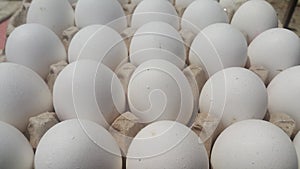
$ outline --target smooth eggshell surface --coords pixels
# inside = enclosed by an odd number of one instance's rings
[[[168,61],[178,66],[181,70],[185,66],[186,54],[184,43],[178,31],[170,25],[166,23],[162,22],[151,22],[144,25],[137,30],[133,37],[131,41],[130,48],[130,60],[132,64],[139,65],[147,60],[156,59],[163,59]]]
[[[46,132],[40,141],[37,148],[34,161],[35,163],[35,169],[74,169],[78,168],[83,169],[122,169],[122,162],[121,153],[119,148],[117,144],[113,138],[107,130],[93,122],[84,120],[73,119],[62,122],[56,125]]]
[[[217,2],[213,0],[198,0],[193,2],[188,6],[183,14],[181,22],[181,28],[184,30],[189,30],[193,32],[193,33],[197,35],[201,30],[210,25],[216,23],[227,23],[229,22],[227,14],[225,12],[218,2]]]
[[[243,168],[252,169],[261,169],[266,168],[271,169],[298,169],[297,158],[296,152],[293,144],[288,136],[278,127],[268,122],[261,120],[246,120],[234,124],[227,128],[217,139],[212,149],[211,162],[213,169],[239,169]]]
[[[247,42],[243,35],[239,30],[228,24],[222,23],[216,23],[218,24],[213,24],[207,27],[197,35],[192,44],[190,48],[190,53],[189,58],[190,64],[198,65],[203,68],[206,72],[207,77],[211,76],[215,73],[225,68],[232,67],[242,67],[246,64],[247,58]]]
[[[12,126],[3,122],[0,122],[0,164],[1,168],[6,169],[32,169],[33,165],[33,161],[34,155],[33,150],[31,146],[26,138],[22,133]]]
[[[132,75],[128,87],[128,102],[131,112],[137,116],[141,122],[146,123],[162,120],[175,120],[184,124],[186,124],[189,122],[193,112],[193,96],[191,87],[188,81],[180,69],[173,64],[167,61],[163,60],[150,60],[143,63],[139,66],[137,68]]]
[[[121,36],[115,31],[109,27],[102,25],[92,25],[84,28],[79,31],[73,38],[70,44],[68,51],[68,59],[70,63],[77,60],[86,59],[91,59],[103,63],[114,71],[123,61],[127,59],[128,55],[128,51],[126,46]]]
[[[277,74],[286,69],[290,67],[295,66],[300,64],[300,41],[298,36],[293,32],[289,30],[281,28],[274,28],[264,32],[259,35],[253,40],[249,46],[248,50],[248,54],[250,61],[250,65],[257,65],[262,66],[269,71],[269,75],[268,82],[270,82]]]
[[[62,60],[66,60],[66,52],[64,47],[62,43],[58,37],[51,30],[46,27],[42,25],[36,24],[25,24],[16,28],[10,35],[7,40],[6,47],[6,53],[7,61],[17,63],[25,66],[30,68],[39,74],[41,77],[45,79],[49,73],[50,69],[50,65],[58,62]]]
[[[218,72],[209,79],[205,84],[202,90],[200,95],[199,104],[200,112],[203,112],[211,114],[216,117],[221,118],[221,128],[225,128],[234,123],[238,121],[249,119],[263,119],[265,115],[267,108],[268,101],[267,90],[264,84],[258,76],[252,72],[243,68],[235,67],[233,68],[228,68]]]
[[[72,26],[74,26],[74,11],[72,7],[68,1],[66,0],[33,0],[29,8],[27,15],[27,23],[36,23],[41,24],[49,28],[55,32],[58,36],[62,36],[63,31],[68,28]]]
[[[56,113],[61,121],[74,118],[85,119],[97,122],[99,124],[107,128],[119,114],[125,112],[125,94],[120,81],[112,71],[104,65],[91,60],[79,60],[81,61],[74,62],[68,65],[59,75],[54,85],[53,98]]]
[[[300,96],[300,89],[299,91],[300,81],[299,77],[300,71],[300,66],[296,66],[285,70],[277,75],[270,83],[268,86],[268,96],[269,100],[268,107],[268,111],[271,113],[283,113],[287,114],[293,118],[296,122],[296,130],[299,131],[300,129],[300,113],[299,115],[300,106],[299,102]]]
[[[122,32],[127,26],[127,20],[125,16],[125,14],[121,5],[117,0],[78,0],[78,2],[75,9],[75,19],[76,25],[80,28],[82,28],[91,25],[98,24],[110,26],[118,32]]]
[[[52,97],[49,89],[45,82],[36,73],[29,69],[21,65],[16,64],[12,63],[0,63],[0,120],[10,124],[14,126],[23,132],[25,131],[30,117],[35,116],[41,113],[52,110]],[[1,142],[2,137],[0,141]]]
[[[133,140],[129,148],[127,155],[127,169],[140,169],[144,168],[159,169],[181,169],[185,168],[190,169],[209,169],[209,162],[207,152],[205,148],[204,144],[198,136],[189,128],[179,123],[172,121],[160,121],[151,124],[142,129]]]
[[[131,27],[137,29],[143,25],[150,22],[154,21],[158,21],[165,22],[171,25],[177,30],[179,29],[179,18],[175,8],[174,7],[171,3],[165,0],[143,0],[143,1],[139,3],[133,13],[131,23]]]
[[[236,27],[246,36],[248,43],[249,43],[257,36],[261,33],[269,29],[278,27],[278,21],[277,14],[274,8],[267,1],[263,0],[250,0],[245,3],[241,6],[239,8],[235,13],[232,19],[231,24]]]

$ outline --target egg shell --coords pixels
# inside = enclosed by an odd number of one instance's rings
[[[184,124],[188,123],[192,115],[193,111],[193,96],[191,87],[188,81],[180,69],[173,64],[167,61],[163,60],[150,60],[141,64],[135,71],[132,75],[128,87],[128,102],[131,112],[138,117],[141,123],[147,123],[162,120],[175,120]]]
[[[247,59],[247,42],[245,38],[241,32],[237,29],[230,25],[225,23],[217,23],[211,25],[207,27],[198,34],[194,40],[190,48],[189,60],[191,64],[197,65],[205,69],[207,77],[211,76],[215,73],[225,68],[232,67],[244,67],[246,63]]]
[[[199,137],[189,128],[179,123],[172,121],[160,121],[151,124],[142,129],[133,140],[129,148],[127,155],[127,169],[139,169],[143,168],[160,169],[181,169],[185,168],[192,169],[209,169],[209,162],[207,152],[203,143]]]
[[[50,69],[50,65],[58,62],[62,60],[66,60],[66,52],[64,47],[62,43],[58,37],[51,30],[44,26],[39,24],[25,24],[16,28],[10,35],[7,40],[6,47],[6,53],[7,61],[20,64],[30,68],[39,74],[43,78],[45,79],[49,73]]]
[[[115,31],[111,28],[103,25],[92,25],[84,28],[79,31],[73,38],[70,44],[68,51],[68,59],[70,63],[77,60],[86,59],[91,59],[103,63],[114,71],[120,64],[124,60],[128,57],[128,51],[126,45],[123,40],[121,36]]]
[[[104,65],[91,60],[80,60],[72,63],[62,70],[55,82],[54,86],[53,97],[54,107],[58,116],[61,121],[75,118],[91,120],[107,128],[119,114],[125,112],[125,94],[120,81],[112,71]]]
[[[193,32],[194,34],[198,34],[201,30],[210,25],[216,23],[228,23],[229,21],[227,14],[225,12],[218,2],[211,0],[197,0],[193,2],[188,6],[183,14],[181,22],[181,28],[184,30],[189,30]]]
[[[300,136],[299,131],[294,138],[293,142],[295,147],[298,159],[298,166],[300,163]],[[300,168],[299,166],[298,169]]]
[[[49,28],[55,32],[58,36],[62,36],[62,32],[66,29],[74,25],[74,11],[68,0],[33,0],[28,10],[26,21],[28,23],[36,23],[41,24]]]
[[[278,27],[278,21],[277,14],[274,8],[267,1],[263,0],[250,0],[252,1],[248,1],[241,6],[239,8],[234,14],[232,19],[231,24],[237,28],[246,36],[248,43],[249,43],[257,36],[261,33],[269,29]]]
[[[131,27],[137,29],[148,22],[157,21],[165,22],[171,25],[177,30],[179,29],[179,18],[175,8],[174,7],[171,3],[165,0],[143,0],[143,1],[139,3],[133,13],[131,23]]]
[[[296,66],[287,69],[280,73],[272,80],[268,86],[268,96],[269,100],[268,107],[268,111],[271,113],[284,113],[288,115],[293,118],[296,122],[296,131],[300,131],[300,116],[299,112],[300,108],[299,102],[300,96],[300,92],[299,88],[300,82],[299,76],[300,70],[300,66]]]
[[[110,26],[118,32],[121,32],[126,29],[127,25],[127,20],[125,16],[125,14],[121,5],[117,0],[100,0],[102,1],[96,0],[78,0],[78,2],[75,9],[75,19],[76,25],[80,28],[82,28],[91,25],[98,24]]]
[[[184,43],[178,31],[168,24],[164,22],[151,22],[144,25],[137,30],[133,37],[131,41],[130,48],[130,62],[137,66],[144,62],[148,60],[155,59],[163,59],[169,61],[177,66],[181,69],[183,69],[185,65],[186,56],[186,52],[185,48]]]
[[[23,132],[25,131],[28,123],[28,119],[31,117],[44,112],[52,110],[52,97],[49,89],[45,82],[33,71],[21,65],[16,64],[12,63],[0,63],[0,120],[10,124],[14,126]]]
[[[227,128],[217,139],[212,149],[211,162],[213,169],[239,169],[243,168],[252,169],[264,168],[281,169],[298,169],[297,157],[295,149],[290,139],[281,129],[274,125],[268,122],[261,120],[246,120],[234,124]]]
[[[258,65],[262,66],[268,70],[269,72],[268,82],[270,82],[277,74],[286,69],[290,67],[295,66],[300,64],[300,41],[298,36],[293,32],[289,30],[282,28],[274,28],[264,32],[259,35],[253,40],[249,46],[248,50],[248,54],[250,61],[250,65]]]
[[[86,169],[94,169],[98,168],[111,169],[122,169],[122,162],[121,153],[119,148],[117,144],[111,135],[102,127],[90,121],[84,120],[73,119],[62,122],[56,125],[46,132],[42,138],[37,148],[34,161],[35,163],[35,169],[73,169],[77,168]]]
[[[0,144],[0,164],[1,168],[6,169],[32,169],[34,155],[33,150],[31,146],[25,136],[18,130],[14,127],[6,123],[0,121],[0,139],[1,137]]]
[[[234,123],[238,121],[249,119],[263,119],[265,115],[267,109],[268,99],[267,90],[264,84],[258,76],[252,72],[246,69],[237,67],[228,68],[218,72],[211,77],[205,84],[201,92],[199,100],[199,104],[200,112],[208,113],[220,118],[220,123],[221,129],[225,128]]]

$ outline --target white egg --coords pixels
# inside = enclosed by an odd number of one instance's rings
[[[300,81],[299,77],[300,71],[300,66],[296,66],[285,70],[277,75],[270,83],[268,86],[268,96],[269,100],[268,107],[268,111],[271,113],[283,113],[287,114],[293,118],[296,122],[296,130],[299,131],[300,129],[300,113],[299,115],[300,106],[299,102],[300,96],[300,89],[299,91]]]
[[[10,124],[14,126],[23,132],[25,131],[28,123],[29,118],[43,112],[50,111],[52,108],[52,99],[50,91],[48,87],[44,81],[37,74],[31,70],[21,65],[16,64],[12,63],[0,63],[0,120]]]
[[[121,32],[127,27],[127,20],[125,16],[125,14],[121,5],[117,0],[78,0],[78,2],[75,9],[75,19],[76,25],[80,28],[82,28],[91,25],[97,24],[106,25],[111,27],[116,30],[116,31]]]
[[[165,0],[144,0],[138,4],[132,16],[131,25],[132,28],[136,28],[137,29],[148,22],[157,21],[165,22],[171,25],[177,30],[179,29],[179,18],[175,8],[174,7],[171,3]]]
[[[201,30],[210,25],[216,23],[227,23],[229,22],[227,14],[225,12],[218,2],[211,0],[196,0],[189,5],[183,14],[181,22],[181,28],[184,30],[189,30],[193,32],[194,34],[198,34]]]
[[[183,69],[185,65],[186,56],[186,52],[185,48],[184,43],[178,31],[170,25],[166,23],[162,22],[151,22],[144,25],[137,30],[133,37],[131,41],[130,48],[130,62],[136,65],[139,65],[144,62],[151,59],[163,59],[169,61],[177,66],[181,69]]]
[[[84,120],[72,119],[74,120],[68,120],[60,123],[51,128],[45,134],[40,141],[37,148],[34,161],[35,165],[35,169],[74,169],[78,168],[83,169],[122,169],[122,161],[120,149],[115,141],[108,131],[102,127],[90,121]]]
[[[192,44],[190,48],[190,52],[189,57],[190,64],[198,65],[202,67],[206,72],[206,76],[211,76],[215,73],[225,68],[232,67],[242,67],[246,64],[247,58],[247,42],[245,38],[242,33],[232,26],[228,24],[222,23],[216,23],[218,24],[213,24],[207,27],[197,35]]]
[[[221,129],[225,128],[234,123],[238,121],[249,119],[263,119],[265,115],[267,108],[268,101],[267,90],[264,84],[258,76],[252,72],[246,69],[237,67],[228,68],[218,72],[211,77],[205,84],[202,90],[200,95],[199,104],[200,112],[208,113],[221,119],[220,123]]]
[[[298,159],[298,169],[300,168],[299,163],[300,165],[300,133],[299,135],[300,132],[298,132],[296,136],[295,136],[293,141],[296,151]]]
[[[12,32],[8,38],[6,45],[6,56],[8,61],[20,64],[30,68],[39,74],[43,78],[45,79],[49,73],[50,69],[50,65],[58,62],[62,60],[66,60],[66,52],[64,46],[60,40],[51,30],[44,26],[37,24],[25,24],[18,27]]]
[[[150,60],[141,64],[135,71],[131,77],[128,87],[128,101],[131,112],[139,118],[140,122],[147,123],[155,121],[164,120],[175,120],[184,124],[186,124],[189,122],[193,112],[193,97],[192,90],[188,81],[180,69],[171,63],[167,61],[163,60]]]
[[[91,59],[103,63],[107,66],[113,70],[115,70],[123,61],[127,59],[128,55],[128,51],[125,43],[120,35],[115,31],[109,27],[102,25],[92,25],[84,28],[79,31],[73,38],[70,44],[68,51],[68,59],[70,63],[77,60],[86,59]]]
[[[3,122],[0,121],[0,139],[1,137],[0,146],[0,164],[1,168],[6,169],[32,169],[33,165],[33,161],[34,155],[33,150],[31,146],[25,136],[18,130],[12,126]]]
[[[207,152],[205,148],[204,144],[198,136],[189,128],[179,123],[172,121],[160,121],[151,124],[142,129],[133,140],[129,148],[127,155],[127,169],[140,169],[144,168],[159,169],[207,169],[209,168],[209,162]]]
[[[68,1],[66,0],[33,0],[29,8],[27,15],[27,23],[36,23],[41,24],[49,28],[55,32],[58,36],[61,36],[63,31],[68,28],[74,25],[74,11],[72,7]]]
[[[54,84],[53,99],[55,111],[60,121],[74,118],[85,119],[97,122],[99,124],[107,128],[119,114],[125,112],[125,94],[120,81],[112,71],[104,65],[92,60],[79,60],[81,61],[74,62],[68,65],[59,75]]]
[[[278,27],[278,20],[276,12],[274,8],[267,1],[263,0],[250,0],[245,3],[241,6],[239,8],[235,13],[232,19],[231,24],[239,29],[247,38],[248,43],[249,43],[257,36],[261,33],[269,29],[273,28]]]
[[[217,139],[213,147],[211,157],[211,164],[214,169],[240,169],[244,168],[251,169],[261,169],[266,168],[271,169],[298,169],[297,158],[296,152],[292,142],[288,136],[278,127],[268,122],[261,120],[246,120],[234,124],[227,128]]]
[[[286,69],[290,67],[295,66],[300,64],[300,41],[298,36],[293,32],[289,30],[281,28],[274,28],[264,32],[259,35],[253,40],[249,46],[248,50],[248,54],[250,61],[251,65],[257,65],[262,66],[269,71],[269,75],[268,82],[272,80],[277,74]]]

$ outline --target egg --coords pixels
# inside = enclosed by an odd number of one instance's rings
[[[252,72],[246,69],[237,67],[228,68],[218,72],[211,77],[205,84],[200,94],[199,103],[200,112],[208,113],[220,118],[220,123],[221,129],[225,128],[234,123],[238,121],[249,119],[263,119],[265,115],[267,109],[268,99],[267,90],[264,84],[258,76]]]
[[[214,169],[235,169],[239,168],[256,169],[268,168],[277,169],[298,169],[297,158],[296,152],[292,142],[288,136],[278,127],[268,122],[261,120],[246,120],[234,124],[227,128],[217,139],[213,147],[211,157],[211,164]]]
[[[148,60],[155,59],[163,59],[169,61],[177,66],[181,69],[183,69],[185,65],[186,56],[186,52],[185,48],[184,43],[178,31],[170,25],[164,22],[151,22],[144,25],[137,30],[133,37],[131,41],[130,48],[130,61],[135,65],[139,65],[144,62]]]
[[[148,22],[157,21],[165,22],[171,25],[177,30],[179,29],[179,20],[180,20],[176,11],[176,10],[172,4],[166,0],[142,0],[137,6],[132,16],[131,23],[131,27],[137,29]]]
[[[14,127],[6,123],[0,121],[0,135],[1,139],[0,144],[0,164],[1,168],[8,169],[32,169],[34,155],[33,150],[31,146],[25,136],[18,130]]]
[[[61,121],[75,118],[91,120],[107,128],[119,114],[125,112],[125,94],[120,81],[112,71],[104,65],[92,60],[81,60],[69,64],[59,75],[54,84],[53,99],[55,111],[58,117]]]
[[[253,40],[249,46],[248,50],[248,54],[250,61],[250,65],[258,65],[262,66],[268,70],[269,72],[268,82],[270,82],[277,74],[286,69],[290,67],[295,66],[300,64],[300,41],[298,35],[291,31],[283,28],[274,28],[264,32],[259,35]]]
[[[74,25],[74,12],[72,7],[68,1],[69,0],[33,0],[28,10],[26,22],[29,23],[36,23],[41,24],[49,28],[55,32],[58,36],[62,36],[63,31],[68,28]]]
[[[241,6],[239,8],[234,14],[232,19],[231,24],[240,30],[247,38],[248,43],[249,43],[257,36],[261,33],[269,29],[278,27],[278,20],[276,12],[274,8],[267,1],[263,0],[250,0],[252,1],[248,1]]]
[[[300,136],[299,131],[294,138],[293,142],[295,147],[298,159],[298,167],[300,163]],[[297,168],[299,169],[299,167]]]
[[[125,14],[121,5],[117,0],[78,0],[78,2],[75,9],[75,22],[78,27],[81,28],[91,25],[98,24],[110,26],[118,32],[121,32],[127,28],[127,20],[125,16]]]
[[[6,46],[5,51],[6,49],[6,55],[7,61],[20,64],[30,68],[39,74],[43,78],[45,79],[49,73],[50,69],[50,65],[58,62],[62,60],[66,60],[66,52],[64,47],[62,43],[58,37],[51,30],[44,26],[37,24],[25,24],[16,28],[10,35],[7,40]]]
[[[184,30],[188,30],[192,32],[197,35],[201,30],[210,25],[216,23],[227,23],[229,22],[227,14],[225,12],[218,2],[211,0],[197,0],[193,2],[188,6],[183,14],[181,22],[181,28]]]
[[[43,112],[50,111],[52,108],[52,99],[50,91],[46,84],[36,73],[29,69],[21,65],[16,64],[12,63],[0,63],[0,107],[1,105],[0,114],[0,121],[8,123],[14,126],[23,132],[25,131],[28,123],[29,118]]]
[[[167,61],[163,60],[157,60],[153,59],[145,62],[138,66],[132,75],[128,85],[128,101],[129,107],[132,113],[138,117],[141,123],[148,123],[156,121],[165,120],[175,120],[184,124],[187,124],[192,116],[193,112],[193,96],[191,87],[188,81],[180,69],[173,64]]]
[[[128,55],[128,51],[125,43],[120,35],[115,31],[109,27],[102,25],[92,25],[84,28],[79,31],[73,38],[70,43],[68,51],[68,60],[70,63],[78,60],[85,59],[91,59],[103,63],[114,71],[123,61],[127,59]]]
[[[142,129],[135,137],[130,145],[127,155],[127,169],[140,169],[144,168],[159,169],[181,169],[185,168],[190,169],[209,169],[209,162],[207,152],[205,148],[204,144],[198,136],[189,128],[179,123],[172,121],[160,121],[151,124]]]
[[[207,77],[211,76],[215,73],[225,68],[232,67],[242,67],[246,64],[247,58],[247,42],[245,38],[242,33],[232,26],[228,24],[224,23],[217,23],[209,26],[202,30],[195,38],[191,45],[190,50],[189,58],[190,64],[198,65],[204,69]]]
[[[299,75],[300,71],[300,66],[296,66],[287,69],[280,73],[272,80],[268,86],[268,96],[269,100],[268,107],[268,111],[271,113],[284,113],[292,117],[296,122],[296,131],[300,131],[300,115],[299,113],[300,107],[299,103],[300,95],[299,87],[300,83]]]
[[[117,144],[111,135],[102,127],[90,121],[84,120],[72,119],[74,120],[68,120],[60,123],[51,128],[45,134],[41,139],[38,145],[36,152],[34,161],[35,165],[35,169],[73,169],[77,168],[84,169],[97,169],[95,168],[104,169],[122,169],[122,162],[121,153],[119,148]]]

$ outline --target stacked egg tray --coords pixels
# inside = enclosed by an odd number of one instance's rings
[[[0,169],[175,169],[298,169],[297,153],[300,153],[300,113],[300,78],[300,41],[298,36],[291,31],[280,27],[276,12],[267,1],[256,0],[175,0],[34,0],[24,0],[23,5],[10,19],[5,50],[0,59]]]

